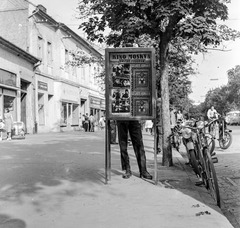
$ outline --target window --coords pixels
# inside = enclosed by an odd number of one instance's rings
[[[62,103],[61,112],[61,125],[66,125],[67,123],[67,103],[62,102],[64,103]]]
[[[93,79],[94,77],[92,69],[90,65],[89,66],[89,70],[88,68],[89,72],[89,81],[92,85],[93,82]]]
[[[69,68],[68,63],[70,59],[69,58],[69,52],[66,48],[65,50],[65,71],[68,72],[69,72]]]
[[[40,37],[38,35],[38,42],[37,46],[38,50],[37,51],[37,57],[43,60],[44,54],[43,55],[44,47],[44,40]]]
[[[67,64],[69,60],[69,53],[67,49],[65,49],[65,64]]]
[[[63,102],[62,101],[61,114],[61,126],[76,125],[80,124],[79,123],[79,106],[80,105],[71,103]]]
[[[15,110],[14,109],[14,103],[15,97],[8,96],[4,95],[4,110],[7,108],[11,111]]]
[[[52,57],[52,46],[51,42],[47,42],[47,63],[48,65],[52,65],[53,58]]]
[[[72,115],[72,125],[78,125],[79,123],[79,113],[78,115],[79,111],[79,105],[75,104],[73,104]]]

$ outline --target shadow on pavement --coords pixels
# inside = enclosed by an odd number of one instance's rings
[[[19,219],[13,218],[9,216],[4,214],[0,214],[0,227],[3,228],[26,228],[26,223],[23,221]]]
[[[53,202],[52,210],[59,208],[64,197],[72,197],[78,195],[97,197],[105,182],[104,175],[105,160],[104,155],[104,134],[101,132],[88,133],[80,132],[72,133],[59,133],[46,135],[42,134],[29,136],[25,140],[8,142],[1,142],[0,161],[0,200],[11,203],[26,204],[33,206],[36,212],[41,213],[49,202]],[[215,209],[216,207],[205,189],[201,190],[197,190],[193,183],[195,178],[191,170],[186,174],[185,169],[179,160],[181,158],[174,158],[174,167],[163,167],[161,164],[161,155],[158,155],[158,177],[160,184],[166,188],[174,188],[187,195]],[[115,144],[112,148],[112,174],[121,175],[119,147]],[[153,156],[153,150],[150,144],[154,138],[150,135],[151,138],[143,139],[148,141],[145,146],[147,156],[147,165],[152,174],[154,169]],[[129,148],[131,166],[133,167],[133,174],[138,177],[139,175],[135,156],[132,147]],[[109,193],[114,195],[118,193],[113,191]],[[18,226],[22,228],[27,226]]]

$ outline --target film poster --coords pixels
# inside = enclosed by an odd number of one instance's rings
[[[153,49],[147,48],[122,48],[120,49],[106,49],[107,73],[107,79],[106,84],[107,96],[106,100],[109,108],[107,112],[108,117],[118,119],[149,119],[154,118],[153,103],[155,87],[155,74],[153,78]]]

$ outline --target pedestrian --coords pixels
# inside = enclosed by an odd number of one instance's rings
[[[11,140],[12,138],[11,139],[12,134],[11,133],[13,125],[13,119],[12,114],[11,114],[9,109],[7,107],[5,110],[4,117],[5,129],[7,133],[7,140]]]
[[[86,113],[85,116],[84,124],[84,128],[85,132],[89,131],[89,120],[88,113]]]
[[[90,114],[89,119],[89,130],[90,132],[94,132],[95,121],[95,117],[92,115],[94,114]]]
[[[170,108],[170,125],[171,129],[175,127],[173,126],[176,126],[176,117],[175,112],[176,112],[175,108],[171,107]]]
[[[209,123],[210,122],[215,119],[217,119],[219,114],[218,113],[214,107],[215,106],[210,106],[212,107],[208,110],[207,115]],[[213,134],[214,127],[214,123],[213,123],[208,126],[208,130],[210,134]],[[217,127],[217,125],[219,124],[215,123]]]
[[[152,120],[146,120],[145,124],[145,128],[146,132],[148,132],[152,133],[153,124]]]
[[[118,135],[120,149],[121,159],[122,170],[126,172],[121,176],[126,179],[131,177],[130,176],[132,175],[130,166],[130,162],[128,153],[127,149],[128,141],[128,132],[129,132],[135,154],[136,157],[141,178],[150,179],[152,179],[152,176],[148,173],[146,165],[146,158],[143,141],[141,128],[141,124],[137,120],[123,121],[119,121],[121,120],[117,121]]]
[[[0,117],[0,141],[2,141],[3,137],[3,133],[5,125],[3,121],[2,117]]]
[[[100,130],[103,130],[105,127],[105,120],[104,116],[101,116],[99,120],[99,124]]]
[[[218,113],[214,107],[215,106],[210,106],[212,107],[208,110],[207,114],[208,120],[212,120],[218,118]]]
[[[178,122],[183,122],[183,115],[181,111],[182,110],[178,110],[177,115],[176,113],[177,119]]]

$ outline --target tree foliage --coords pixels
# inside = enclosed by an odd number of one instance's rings
[[[171,52],[172,44],[181,43],[181,48],[193,53],[197,53],[200,51],[206,51],[209,44],[214,47],[220,44],[223,39],[235,39],[240,34],[224,26],[217,26],[216,19],[226,20],[228,15],[227,10],[226,1],[218,0],[145,0],[82,0],[79,4],[79,17],[86,20],[80,26],[88,34],[88,39],[92,41],[105,42],[109,45],[116,47],[120,46],[124,43],[135,43],[143,35],[147,35],[153,40],[155,40],[155,47],[158,51],[157,68],[158,72],[157,85],[161,95],[162,106],[163,140],[162,144],[163,150],[163,165],[172,165],[172,159],[171,150],[169,150],[168,137],[170,133],[169,108],[169,85],[169,69],[178,68],[178,65],[171,66]],[[183,75],[180,69],[177,69],[172,76],[177,78],[177,75]],[[111,30],[109,34],[104,33],[107,27]],[[176,49],[177,53],[180,50]]]
[[[227,85],[211,90],[209,90],[204,101],[202,109],[202,113],[206,113],[207,109],[208,109],[213,105],[218,111],[220,113],[224,115],[227,112],[233,110],[240,110],[240,65],[237,65],[237,66],[229,70],[228,70],[227,74],[228,78],[228,82]]]

